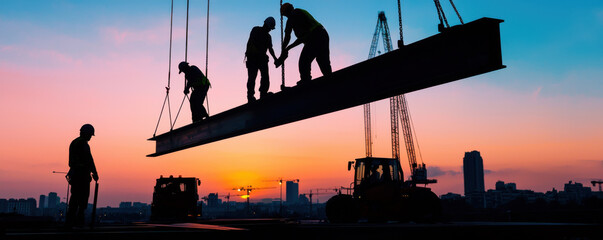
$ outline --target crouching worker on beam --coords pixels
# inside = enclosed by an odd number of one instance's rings
[[[205,100],[209,87],[211,86],[209,81],[205,75],[201,71],[197,66],[191,65],[187,62],[181,62],[178,66],[179,70],[179,74],[183,72],[185,73],[185,79],[186,83],[184,91],[184,94],[188,94],[190,89],[192,88],[192,92],[190,98],[190,106],[192,115],[192,119],[193,123],[200,121],[209,116],[203,104]]]
[[[276,62],[276,56],[273,49],[272,40],[269,32],[275,28],[275,19],[271,17],[266,18],[262,27],[258,26],[252,28],[245,52],[246,60],[246,66],[248,70],[247,95],[248,102],[252,102],[257,99],[254,97],[255,91],[255,84],[258,71],[259,71],[261,75],[259,91],[260,93],[260,98],[263,98],[272,93],[268,92],[270,86],[268,66],[269,56],[266,54],[267,50]]]
[[[323,75],[323,76],[332,73],[329,49],[329,37],[327,32],[321,24],[313,18],[313,16],[305,10],[293,7],[291,3],[284,3],[281,7],[280,11],[282,15],[288,18],[286,25],[281,55],[275,63],[277,68],[284,62],[288,55],[288,51],[293,48],[302,43],[304,44],[299,60],[299,70],[301,79],[297,85],[305,83],[312,79],[311,74],[311,63],[315,58]],[[293,30],[297,39],[290,45],[288,45],[291,38],[291,31]]]

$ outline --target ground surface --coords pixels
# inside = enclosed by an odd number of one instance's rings
[[[139,239],[221,239],[340,239],[486,239],[578,239],[585,240],[603,239],[603,226],[595,224],[535,223],[460,222],[427,224],[403,223],[371,223],[333,224],[316,221],[291,221],[284,219],[243,219],[231,220],[214,220],[195,223],[141,223],[126,225],[98,225],[94,229],[86,228],[65,229],[60,226],[36,226],[4,227],[0,235],[0,239],[42,239],[46,240],[61,239],[126,239],[130,240]]]

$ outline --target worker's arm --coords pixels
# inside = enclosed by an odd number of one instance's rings
[[[188,94],[190,92],[189,89],[190,88],[189,81],[188,82],[185,76],[185,83],[184,94]]]
[[[302,43],[302,42],[299,38],[297,39],[290,45],[286,47],[285,51],[287,52],[291,49],[297,46]]]
[[[94,161],[92,159],[92,168],[91,170],[93,179],[96,181],[98,181],[99,177],[98,178],[98,173],[96,169]]]
[[[282,52],[287,51],[287,47],[291,38],[292,27],[289,25],[289,21],[287,21],[287,22],[284,33],[285,33],[284,39],[282,45],[281,44],[282,48],[281,54],[282,56]]]
[[[268,49],[270,54],[273,58],[273,59],[276,63],[277,58],[273,49],[273,47],[269,47]]]

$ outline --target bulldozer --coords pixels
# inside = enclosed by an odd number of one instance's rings
[[[434,180],[412,178],[404,182],[399,160],[395,158],[385,158],[367,157],[348,162],[348,171],[354,168],[353,194],[347,194],[339,193],[326,202],[326,214],[329,221],[334,223],[366,221],[372,222],[395,221],[434,222],[441,214],[441,206],[440,199],[430,188],[418,186],[423,183],[433,183]],[[418,166],[413,172],[418,175],[425,166]]]

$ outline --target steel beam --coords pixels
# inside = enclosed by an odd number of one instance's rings
[[[156,152],[147,156],[153,157],[233,137],[298,121],[399,95],[504,68],[502,62],[499,25],[503,20],[488,18],[483,18],[472,22],[448,28],[443,32],[392,51],[337,71],[329,75],[316,78],[309,82],[277,93],[249,104],[245,104],[217,114],[201,122],[181,127],[149,139],[156,142]]]

